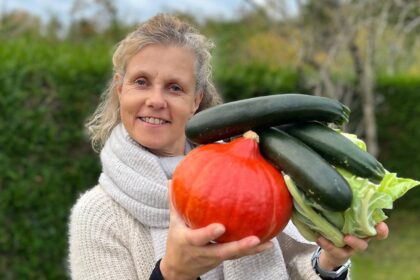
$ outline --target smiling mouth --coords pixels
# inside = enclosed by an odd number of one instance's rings
[[[144,122],[151,124],[157,125],[161,125],[166,123],[170,123],[167,121],[159,118],[149,117],[139,117],[139,119],[140,119]]]

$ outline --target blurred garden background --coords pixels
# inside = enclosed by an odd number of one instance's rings
[[[67,223],[71,207],[82,192],[96,184],[100,169],[98,155],[93,152],[84,130],[84,122],[95,108],[111,74],[111,56],[116,43],[137,25],[151,15],[143,13],[143,6],[156,5],[163,1],[139,1],[138,19],[131,14],[131,21],[126,21],[121,11],[124,1],[100,0],[72,0],[60,1],[68,4],[67,17],[49,10],[48,17],[33,12],[29,4],[26,9],[8,8],[10,1],[2,0],[0,10],[0,279],[69,279],[67,265]],[[324,96],[340,100],[352,109],[350,123],[344,128],[365,140],[371,153],[378,157],[387,169],[398,173],[400,177],[420,178],[420,2],[415,0],[275,0],[236,0],[234,6],[218,1],[212,1],[220,9],[213,15],[203,14],[211,1],[195,1],[195,6],[203,5],[202,9],[176,9],[164,5],[156,10],[174,13],[192,22],[215,42],[214,59],[214,76],[225,101],[229,101],[270,94],[296,92]],[[393,211],[388,212],[391,233],[386,241],[372,242],[367,252],[354,257],[353,276],[354,280],[393,279],[405,280],[420,279],[420,233],[417,229],[420,222],[420,187],[416,187],[395,203]]]

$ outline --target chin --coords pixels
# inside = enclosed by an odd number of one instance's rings
[[[152,139],[145,139],[141,137],[138,137],[134,140],[136,140],[136,142],[145,147],[149,149],[157,150],[163,148],[164,145],[156,140],[156,138]]]

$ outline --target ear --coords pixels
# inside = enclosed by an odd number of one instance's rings
[[[192,110],[192,114],[194,114],[197,110],[199,107],[204,96],[204,93],[202,92],[198,92],[200,93],[196,93],[194,97],[194,102]]]
[[[116,73],[114,76],[114,81],[116,82],[117,86],[117,92],[119,98],[122,92],[123,78],[120,73]]]

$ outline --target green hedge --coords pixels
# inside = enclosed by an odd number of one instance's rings
[[[99,43],[94,45],[58,43],[21,38],[15,41],[3,41],[0,45],[0,87],[1,91],[0,106],[0,126],[2,133],[0,137],[0,225],[0,279],[65,279],[66,272],[67,228],[69,210],[81,191],[96,183],[100,168],[96,156],[91,151],[90,144],[83,133],[83,121],[92,111],[105,84],[109,74],[110,65],[108,48]]]
[[[419,143],[420,135],[420,77],[400,76],[388,77],[384,76],[379,78],[376,91],[383,99],[377,107],[378,138],[380,149],[380,154],[379,158],[384,164],[387,169],[396,172],[401,176],[408,177],[420,180],[420,147]],[[396,201],[396,207],[413,208],[420,209],[420,186],[411,190],[408,195]]]
[[[285,93],[298,92],[303,93],[306,91],[300,86],[298,73],[291,69],[282,69],[268,68],[264,65],[258,64],[253,64],[249,65],[233,65],[229,66],[223,65],[216,65],[215,72],[215,78],[217,86],[221,93],[225,102],[241,99],[267,95],[277,93]]]
[[[93,153],[83,130],[84,120],[94,109],[110,74],[111,44],[99,41],[88,41],[76,43],[54,42],[21,38],[2,42],[0,46],[0,128],[2,132],[0,136],[0,264],[0,279],[67,279],[67,226],[70,209],[81,192],[96,183],[100,170],[97,155]],[[380,80],[378,89],[384,101],[378,107],[379,140],[382,153],[380,158],[386,167],[405,176],[418,177],[420,170],[419,140],[420,79],[388,78]],[[306,92],[299,84],[298,74],[290,70],[268,69],[263,65],[234,66],[217,65],[215,69],[217,83],[226,101],[274,93],[295,92]],[[420,208],[420,203],[415,201],[411,205]]]

